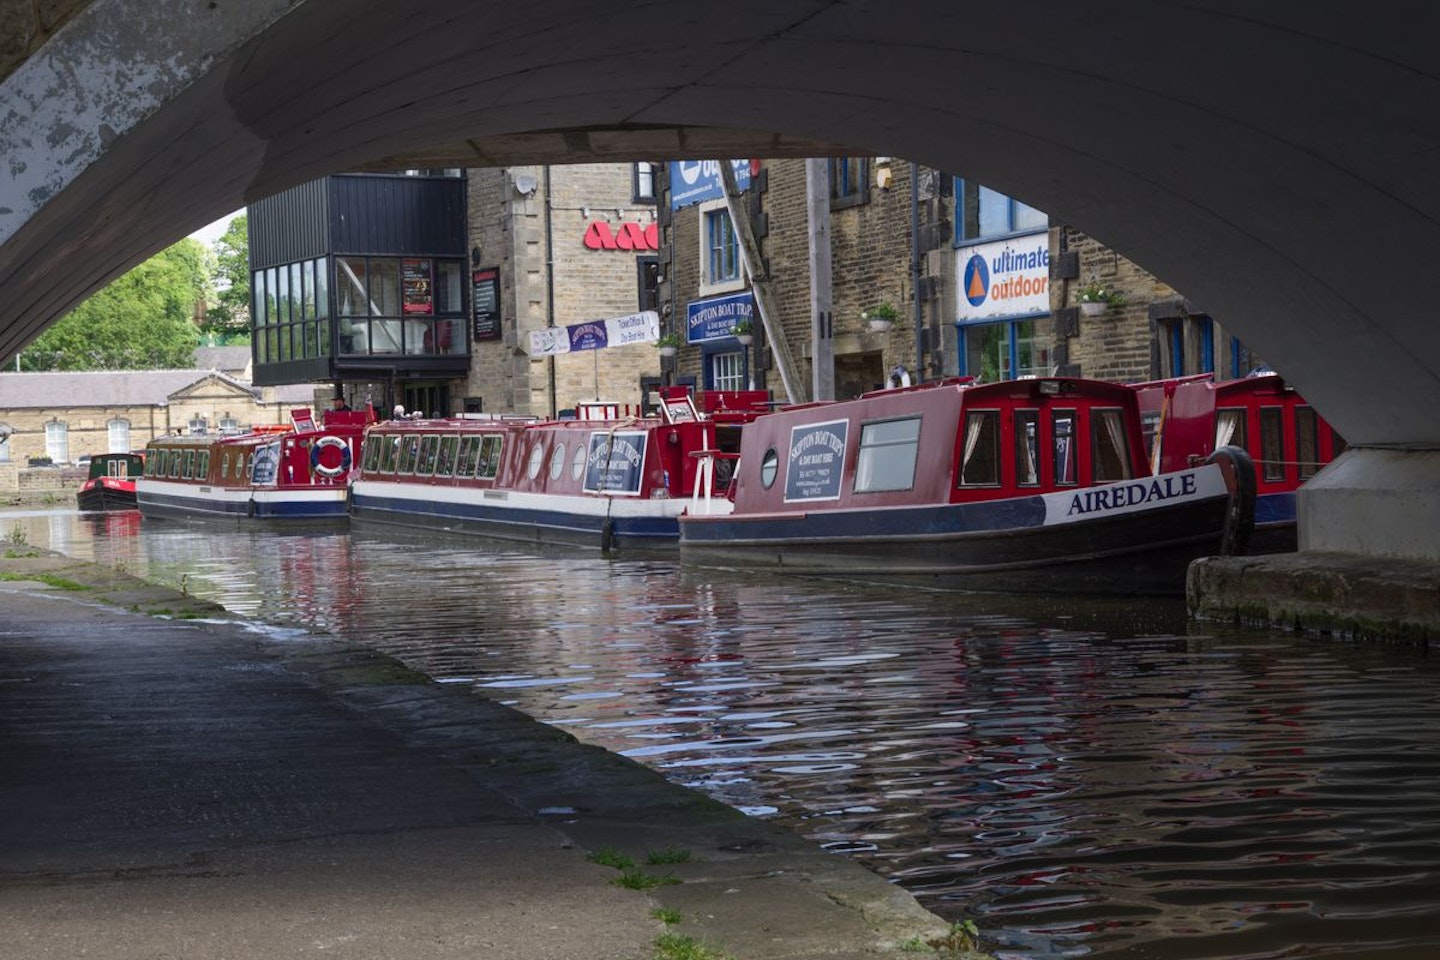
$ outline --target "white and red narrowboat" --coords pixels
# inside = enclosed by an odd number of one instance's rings
[[[292,425],[227,436],[174,435],[157,438],[147,445],[146,471],[137,483],[137,501],[145,518],[198,518],[279,521],[346,521],[348,484],[355,466],[366,425],[374,421],[370,411],[325,411],[322,425],[315,425],[308,410],[292,412]]]
[[[1277,373],[1265,373],[1216,383],[1210,374],[1133,384],[1138,396],[1152,465],[1156,471],[1174,471],[1201,462],[1215,450],[1228,445],[1247,450],[1256,470],[1255,526],[1249,553],[1289,552],[1297,549],[1296,490],[1345,449],[1344,439]]]
[[[724,491],[727,479],[710,473],[718,452],[737,450],[740,425],[769,408],[766,391],[705,392],[700,410],[684,388],[668,388],[662,397],[658,416],[630,416],[618,404],[581,404],[574,419],[545,420],[479,416],[379,423],[367,433],[360,473],[351,487],[352,521],[396,525],[432,532],[471,534],[532,544],[582,546],[617,552],[676,547],[678,521],[698,483]]]
[[[1122,385],[1068,378],[1029,378],[983,385],[957,380],[870,393],[853,400],[785,408],[745,426],[729,513],[695,510],[680,520],[682,563],[949,588],[1028,593],[1183,594],[1187,564],[1198,556],[1243,552],[1251,521],[1253,470],[1243,449],[1223,448],[1204,465],[1152,476],[1146,462],[1136,394]]]
[[[77,492],[77,506],[80,511],[101,511],[135,509],[137,505],[135,486],[137,478],[142,475],[145,461],[143,452],[113,452],[94,456],[91,460],[87,478]]]

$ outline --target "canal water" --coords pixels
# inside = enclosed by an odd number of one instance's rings
[[[1406,958],[1440,955],[1440,670],[1423,651],[1188,624],[1180,603],[1079,601],[921,593],[833,583],[680,571],[667,561],[609,561],[581,553],[534,555],[478,541],[445,542],[339,532],[279,534],[62,511],[0,514],[0,534],[19,529],[28,542],[187,589],[249,616],[334,633],[394,655],[441,682],[463,685],[640,762],[757,817],[772,818],[900,883],[942,917],[974,920],[997,955],[1010,958]]]

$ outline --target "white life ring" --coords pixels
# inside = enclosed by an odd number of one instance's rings
[[[312,471],[320,476],[333,479],[349,472],[352,464],[352,455],[349,445],[346,440],[335,436],[323,436],[316,441],[312,448],[310,460]],[[338,466],[325,466],[321,461],[322,449],[328,447],[340,447],[340,462]]]

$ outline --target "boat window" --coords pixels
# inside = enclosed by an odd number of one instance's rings
[[[209,463],[210,455],[209,451],[201,451],[197,453],[196,462],[196,471],[195,475],[197,479],[208,479],[209,473]]]
[[[479,460],[476,470],[476,479],[493,479],[498,475],[504,438],[498,435],[491,435],[483,438],[480,449]]]
[[[1317,416],[1312,408],[1307,406],[1296,406],[1294,411],[1296,442],[1296,458],[1298,462],[1298,479],[1303,481],[1313,476],[1318,472],[1320,465]]]
[[[1015,430],[1016,484],[1023,486],[1039,485],[1038,460],[1038,429],[1039,411],[1034,409],[1022,409],[1015,412],[1014,424]]]
[[[550,480],[558,480],[564,470],[566,447],[563,442],[557,444],[554,449],[550,461],[549,474]]]
[[[367,473],[374,473],[379,469],[381,454],[381,446],[383,438],[379,436],[371,436],[366,438],[362,463],[362,469]]]
[[[908,490],[914,486],[914,482],[921,418],[912,417],[904,419],[867,423],[862,425],[854,485],[855,492],[870,492]]]
[[[994,410],[968,412],[966,420],[960,481],[961,486],[998,485],[1000,481],[999,470],[999,411]]]
[[[1091,482],[1100,483],[1129,479],[1134,476],[1125,427],[1123,411],[1119,409],[1092,409],[1090,415],[1092,446]]]
[[[1283,440],[1283,408],[1276,406],[1262,408],[1259,412],[1261,449],[1260,456],[1264,480],[1268,482],[1284,481],[1285,477],[1285,466]]]
[[[145,467],[145,475],[149,477],[154,477],[160,474],[163,451],[159,449],[151,449]]]
[[[477,436],[467,436],[460,440],[458,451],[458,462],[456,470],[456,476],[462,478],[470,478],[474,476],[481,438]]]
[[[169,476],[173,479],[177,479],[181,477],[182,462],[183,458],[180,450],[174,450],[171,455],[169,467]]]
[[[453,435],[440,437],[435,470],[436,476],[445,477],[453,476],[455,472],[456,454],[460,437]]]
[[[435,474],[437,451],[439,437],[433,434],[422,437],[416,469],[417,475],[428,476]]]
[[[543,445],[537,440],[531,454],[529,459],[527,473],[529,478],[533,480],[539,475],[544,459],[544,452]]]
[[[585,472],[587,457],[586,447],[582,444],[576,447],[572,460],[572,479],[579,481]]]
[[[778,454],[774,448],[769,448],[763,457],[760,469],[760,474],[762,485],[765,489],[771,488],[775,482],[778,471]]]
[[[1053,446],[1053,469],[1054,483],[1058,486],[1077,484],[1077,468],[1074,444],[1074,429],[1076,410],[1053,410],[1051,416],[1051,427]]]
[[[405,474],[410,474],[414,473],[418,457],[420,439],[418,435],[405,435],[401,439],[397,472]]]
[[[398,435],[383,435],[380,437],[381,443],[381,463],[379,468],[381,473],[394,473],[397,469],[400,449],[402,445],[402,438]]]
[[[1217,410],[1215,448],[1218,449],[1223,446],[1232,445],[1248,449],[1244,417],[1245,413],[1244,409],[1229,408]]]
[[[182,471],[182,479],[191,479],[194,475],[194,470],[195,450],[188,450],[184,452]]]

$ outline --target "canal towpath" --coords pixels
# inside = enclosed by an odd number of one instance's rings
[[[10,960],[104,956],[113,960],[335,956],[360,960],[474,957],[545,960],[693,956],[750,960],[962,956],[947,925],[885,879],[774,824],[754,820],[631,762],[466,690],[434,683],[387,658],[332,637],[281,629],[229,616],[217,606],[105,567],[13,543],[0,553],[0,921]]]

